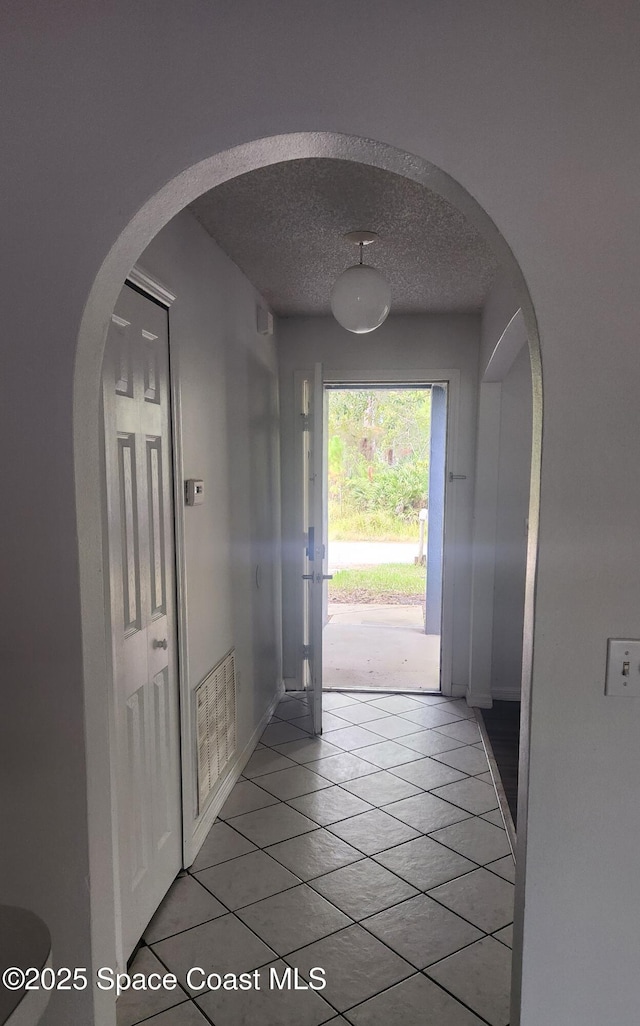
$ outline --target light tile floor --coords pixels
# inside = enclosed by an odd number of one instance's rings
[[[325,731],[321,740],[309,736],[306,695],[289,693],[283,698],[189,872],[179,876],[148,928],[131,971],[175,971],[181,985],[175,991],[129,991],[118,1001],[118,1026],[255,1026],[339,1026],[508,1026],[514,865],[474,714],[464,703],[433,695],[389,695],[361,692],[324,694]],[[189,990],[185,977],[192,965],[220,973],[257,972],[260,990]],[[268,989],[272,969],[279,980],[288,969],[299,972],[300,988],[315,966],[326,971],[325,989]]]

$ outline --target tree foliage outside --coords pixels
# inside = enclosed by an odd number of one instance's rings
[[[418,534],[419,512],[428,503],[429,449],[431,409],[431,391],[424,389],[338,389],[329,391],[328,472],[329,530],[331,540],[415,540]]]

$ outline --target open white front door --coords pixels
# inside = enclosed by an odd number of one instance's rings
[[[302,408],[304,431],[304,523],[306,542],[303,578],[306,582],[303,650],[305,666],[303,679],[310,692],[314,734],[322,733],[322,635],[324,623],[324,598],[326,583],[325,500],[324,419],[324,390],[321,364],[316,364],[313,379],[305,379],[302,384]]]

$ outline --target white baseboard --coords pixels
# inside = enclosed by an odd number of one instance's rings
[[[293,677],[283,678],[283,687],[284,691],[297,691],[302,690],[300,682],[297,678]]]
[[[467,694],[467,701],[470,707],[482,709],[488,709],[492,708],[494,696],[485,693],[483,694],[474,694],[472,701]]]
[[[496,697],[489,694],[474,694],[472,703],[469,699],[469,692],[467,686],[454,684],[452,687],[452,697],[459,699],[465,699],[470,707],[479,708],[491,708],[492,704],[492,697]]]
[[[193,863],[219,812],[253,752],[278,703],[284,691],[283,682],[280,682],[273,698],[247,743],[228,768],[224,777],[206,809],[196,822],[193,837],[191,849]]]
[[[491,708],[493,700],[516,701],[521,701],[521,690],[519,686],[511,687],[492,687],[490,693],[474,694],[473,707],[484,708]],[[459,699],[468,699],[468,690],[466,686],[453,684],[452,687],[452,697]]]
[[[492,688],[492,697],[494,700],[515,701],[521,701],[521,690],[519,686],[513,687],[496,687]]]

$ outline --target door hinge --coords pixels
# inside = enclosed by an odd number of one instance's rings
[[[310,426],[310,418],[308,414],[301,414],[302,422],[302,427],[303,431],[308,430]]]
[[[303,646],[303,650],[302,654],[303,656],[303,660],[307,660],[311,658],[311,645],[305,644]]]

